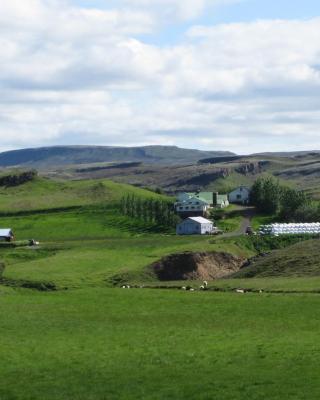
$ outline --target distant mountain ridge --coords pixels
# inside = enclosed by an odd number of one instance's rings
[[[54,146],[50,147],[33,148],[9,151],[0,153],[0,166],[4,167],[23,166],[41,167],[76,164],[85,164],[105,162],[140,162],[152,164],[156,163],[161,164],[176,164],[195,163],[204,158],[226,156],[233,156],[234,153],[226,151],[206,151],[180,148],[175,146],[152,146],[130,147],[89,146]]]

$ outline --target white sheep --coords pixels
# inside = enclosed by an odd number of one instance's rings
[[[208,285],[208,282],[207,281],[203,281],[203,285],[206,289]]]
[[[186,287],[184,286],[180,288],[182,289],[180,290],[186,290]]]
[[[202,284],[199,289],[202,290],[206,289],[205,288],[204,284],[203,286]]]
[[[188,289],[193,292],[195,289],[193,288]]]
[[[236,293],[243,294],[245,293],[245,290],[243,289],[236,289]]]

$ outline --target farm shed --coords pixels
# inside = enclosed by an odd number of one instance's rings
[[[229,201],[230,203],[243,204],[248,204],[250,200],[250,189],[246,187],[242,186],[240,186],[229,193]]]
[[[14,235],[12,230],[8,228],[6,229],[0,229],[0,242],[3,241],[10,242],[14,240]]]
[[[202,217],[189,217],[177,225],[176,231],[177,235],[196,235],[194,234],[200,235],[211,234],[215,229],[213,222],[209,220]]]

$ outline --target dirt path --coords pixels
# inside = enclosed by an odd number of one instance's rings
[[[242,220],[239,229],[235,230],[235,231],[223,234],[222,237],[230,237],[242,235],[246,234],[246,231],[249,226],[251,226],[251,221],[253,217],[255,214],[255,208],[253,207],[240,207],[239,205],[239,213],[241,214]]]

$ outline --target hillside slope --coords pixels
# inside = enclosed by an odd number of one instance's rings
[[[102,204],[109,205],[115,201],[119,201],[125,194],[133,194],[141,197],[166,198],[155,193],[125,184],[116,183],[105,179],[93,180],[69,181],[57,181],[44,178],[36,178],[36,179],[18,186],[10,187],[0,187],[0,213],[11,213],[53,209],[75,207]]]
[[[314,276],[320,276],[320,252],[319,239],[315,239],[301,242],[283,249],[274,251],[264,257],[261,257],[256,260],[253,260],[249,266],[244,268],[237,273],[233,275],[233,278],[253,278],[276,277],[291,277]]]
[[[227,192],[240,185],[251,186],[258,176],[265,173],[273,175],[282,181],[309,191],[312,195],[317,195],[320,182],[320,156],[308,154],[302,157],[250,156],[233,156],[202,159],[197,163],[183,165],[135,164],[130,163],[113,165],[103,163],[78,167],[77,165],[59,168],[54,168],[40,171],[44,176],[72,179],[107,178],[119,182],[145,187],[161,187],[168,193],[175,193],[176,191],[215,190],[222,192]]]
[[[173,146],[156,146],[134,147],[119,147],[97,146],[54,146],[48,147],[25,149],[11,151],[0,153],[0,166],[7,167],[25,165],[39,167],[45,167],[57,165],[78,164],[104,162],[126,162],[130,161],[147,163],[174,164],[193,163],[205,157],[214,157],[232,155],[232,152],[204,151],[189,149],[184,149]]]

